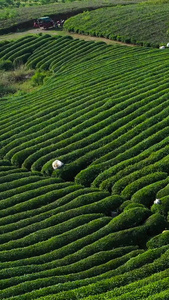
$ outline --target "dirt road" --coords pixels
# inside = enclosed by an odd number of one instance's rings
[[[17,39],[27,35],[29,34],[48,33],[52,35],[61,35],[66,36],[64,35],[69,35],[76,39],[81,39],[87,41],[102,41],[106,43],[106,44],[113,45],[117,44],[124,45],[132,47],[136,45],[122,43],[122,42],[115,41],[104,38],[99,37],[95,37],[84,35],[72,33],[62,30],[48,30],[46,31],[42,29],[31,29],[23,32],[19,32],[3,35],[0,36],[0,41],[5,40]]]

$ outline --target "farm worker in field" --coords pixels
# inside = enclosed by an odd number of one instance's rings
[[[53,169],[55,170],[61,168],[64,164],[59,160],[55,160],[52,164]]]
[[[156,199],[154,202],[154,204],[161,204],[161,200],[160,199]]]

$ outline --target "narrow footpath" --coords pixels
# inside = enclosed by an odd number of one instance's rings
[[[44,29],[39,29],[39,28],[37,29],[32,29],[22,32],[17,32],[4,35],[1,35],[0,37],[0,41],[5,40],[18,39],[25,36],[29,34],[48,33],[51,35],[61,35],[65,36],[67,35],[71,36],[75,39],[81,39],[87,41],[94,41],[98,42],[101,41],[107,43],[105,44],[113,45],[118,44],[127,46],[132,47],[137,45],[129,44],[128,44],[121,42],[110,40],[106,38],[96,37],[94,37],[87,35],[78,34],[74,33],[70,33],[66,31],[62,30],[49,30],[45,31]]]

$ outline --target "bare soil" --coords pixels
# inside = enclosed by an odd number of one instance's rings
[[[95,42],[101,41],[107,43],[105,44],[113,45],[118,44],[132,47],[137,45],[129,44],[128,44],[121,42],[115,41],[104,38],[98,37],[94,37],[87,35],[78,34],[74,33],[70,33],[66,31],[62,30],[53,30],[35,29],[31,29],[23,32],[17,32],[0,36],[0,41],[5,40],[17,39],[27,35],[30,34],[47,33],[51,34],[52,35],[69,35],[73,37],[75,39],[81,39],[87,41],[97,41]]]

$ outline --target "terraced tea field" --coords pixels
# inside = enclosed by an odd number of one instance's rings
[[[45,77],[44,84],[31,93],[12,97],[5,97],[0,100],[0,238],[0,299],[24,300],[29,299],[61,300],[81,299],[85,300],[104,299],[168,299],[169,289],[169,232],[168,228],[169,194],[169,157],[168,153],[169,111],[169,88],[168,81],[169,49],[162,50],[140,47],[130,47],[115,45],[107,45],[101,42],[87,42],[66,36],[37,35],[6,43],[2,42],[0,46],[0,60],[12,60],[14,65],[21,61],[29,68],[35,69],[39,72],[50,72],[50,76]],[[61,168],[53,171],[52,162],[57,159],[61,160],[65,165]],[[160,198],[161,204],[154,204],[155,198]]]
[[[169,4],[167,0],[149,0],[136,4],[132,5],[128,2],[129,5],[117,5],[113,7],[105,7],[93,10],[94,11],[85,11],[65,21],[64,28],[69,31],[89,35],[108,38],[114,40],[145,46],[157,47],[162,44],[167,44],[169,40],[169,31],[168,22]]]

